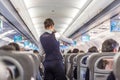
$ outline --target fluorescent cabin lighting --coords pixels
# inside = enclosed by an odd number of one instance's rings
[[[15,30],[11,30],[6,32],[5,32],[2,34],[0,34],[0,38],[1,38],[7,35],[8,34],[14,33],[12,32]]]
[[[79,7],[80,9],[84,6],[87,1],[88,0],[80,0]]]

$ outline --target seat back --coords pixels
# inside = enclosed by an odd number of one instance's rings
[[[87,59],[89,55],[90,54],[85,54],[87,55],[84,55],[81,59],[79,63],[80,63],[80,73],[79,71],[80,75],[79,73],[80,77],[80,80],[85,80],[85,76],[87,68]]]
[[[80,63],[83,56],[88,55],[86,54],[78,54],[75,58],[77,59],[74,61],[77,61],[73,64],[77,66],[77,80],[80,80],[80,76],[81,70],[80,68],[81,64]]]
[[[32,53],[27,54],[31,56],[32,56],[33,59],[35,64],[36,70],[37,73],[39,71],[40,61],[38,56]]]
[[[65,71],[66,75],[67,74],[67,70],[70,64],[69,59],[68,59],[70,55],[71,54],[66,54],[64,58]]]
[[[100,70],[100,66],[103,65],[104,65],[104,60],[108,59],[108,60],[113,58],[115,54],[116,53],[95,53],[91,54],[88,58],[87,63],[88,61],[89,75],[89,80],[106,80],[111,71],[111,70],[104,69],[104,66],[102,70],[102,67]],[[100,64],[99,65],[99,63],[100,63]]]
[[[24,80],[24,70],[21,64],[14,58],[6,55],[2,56],[1,55],[1,54],[5,54],[5,52],[1,51],[0,52],[0,61],[1,61],[5,64],[6,64],[7,67],[9,68],[12,74],[11,76],[12,78],[13,79],[9,78],[9,80]],[[18,73],[15,73],[14,69],[10,69],[12,67],[13,67],[17,69],[18,69],[19,76],[18,77],[14,77],[16,76],[14,75]],[[10,65],[6,63],[7,62],[6,61],[13,64],[14,65]]]
[[[69,76],[70,80],[73,80],[74,76],[73,77],[74,73],[73,74],[74,70],[74,59],[77,54],[75,53],[71,54],[69,57],[69,61],[71,65],[71,66],[68,71],[69,71]]]
[[[114,59],[113,70],[116,80],[120,80],[120,53],[119,53],[115,55]]]
[[[73,58],[78,54],[72,53],[74,54],[70,53],[72,54],[66,54],[64,58],[65,69],[67,80],[71,80],[73,77],[73,70],[72,72],[73,68],[72,70],[73,66],[72,68],[73,62]]]
[[[0,53],[0,56],[9,56],[17,60],[21,65],[24,71],[24,80],[30,80],[34,78],[35,79],[36,79],[36,75],[37,75],[35,64],[33,59],[32,56],[31,56],[27,54],[29,52],[14,52],[16,51],[12,52],[5,52],[4,50],[4,54],[2,53]]]

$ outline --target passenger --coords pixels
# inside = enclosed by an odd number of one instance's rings
[[[20,51],[20,46],[16,43],[13,42],[8,44],[8,45],[14,46],[16,51]]]
[[[62,59],[63,59],[61,54],[60,52],[60,48],[59,50],[60,45],[58,41],[59,40],[61,40],[69,43],[73,43],[73,42],[72,40],[65,37],[66,36],[61,35],[55,31],[54,27],[54,23],[52,19],[49,18],[44,21],[44,26],[46,30],[45,33],[42,34],[40,38],[40,41],[44,50],[46,55],[45,56],[45,60],[43,64],[44,64],[45,71],[44,72],[45,75],[44,80],[67,80],[65,74],[64,67]]]
[[[38,50],[33,50],[33,52],[34,54],[39,55],[39,54]]]
[[[120,48],[119,46],[118,52],[120,52]]]
[[[73,53],[79,53],[79,49],[75,48],[74,48],[72,52]]]
[[[73,72],[74,74],[74,79],[77,79],[77,66],[75,66],[75,68]],[[75,48],[74,48],[72,53],[79,53],[79,49]]]
[[[1,47],[0,46],[0,50],[11,51],[15,50],[15,47],[10,45],[5,45]]]
[[[86,53],[82,50],[80,50],[80,53]]]
[[[70,50],[67,52],[68,54],[72,53],[72,50]]]
[[[108,39],[104,41],[102,45],[102,52],[118,52],[119,45],[115,40],[111,39]],[[111,72],[107,79],[108,80],[115,80],[115,76],[114,76],[113,72]]]
[[[1,47],[0,46],[0,50],[9,51],[15,51],[16,49],[14,46],[10,45],[5,45]],[[18,77],[19,76],[19,72],[17,68],[15,68],[15,73],[17,73],[13,76]],[[14,64],[8,61],[5,61],[5,64],[9,66],[11,65],[14,66]]]
[[[92,47],[88,49],[88,53],[93,53],[98,52],[98,49],[94,46],[92,46]],[[87,68],[85,76],[85,80],[89,80],[89,68]],[[87,58],[88,57],[84,58],[84,60],[83,60],[86,65]]]
[[[92,46],[92,47],[88,49],[88,53],[91,53],[98,52],[97,48],[94,46]]]
[[[5,63],[4,65],[1,61],[0,64],[0,80],[9,80],[7,79],[11,76],[10,75],[9,71],[5,65]]]

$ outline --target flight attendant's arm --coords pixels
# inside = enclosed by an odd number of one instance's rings
[[[72,39],[68,38],[63,35],[59,34],[61,33],[56,32],[55,35],[56,39],[59,40],[66,42],[71,44],[74,43]]]

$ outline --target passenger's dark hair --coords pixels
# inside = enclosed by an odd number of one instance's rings
[[[114,49],[119,45],[115,40],[111,39],[108,39],[104,41],[102,45],[102,52],[113,52]]]
[[[39,53],[38,50],[33,50],[34,53]]]
[[[120,52],[120,48],[119,46],[118,52]]]
[[[93,46],[87,50],[89,51],[87,52],[93,53],[94,52],[98,52],[97,47]]]
[[[66,53],[72,53],[72,51],[70,50]]]
[[[20,51],[20,46],[16,43],[13,42],[8,44],[8,45],[14,46],[16,51]]]
[[[74,48],[72,52],[75,53],[79,53],[79,49],[75,48]]]
[[[45,28],[49,28],[50,26],[54,25],[54,23],[52,19],[51,18],[47,18],[44,22],[44,26]]]
[[[82,50],[78,51],[81,53],[86,53]]]
[[[0,49],[0,50],[11,51],[15,51],[15,47],[10,45],[3,45],[5,46],[1,46]]]

